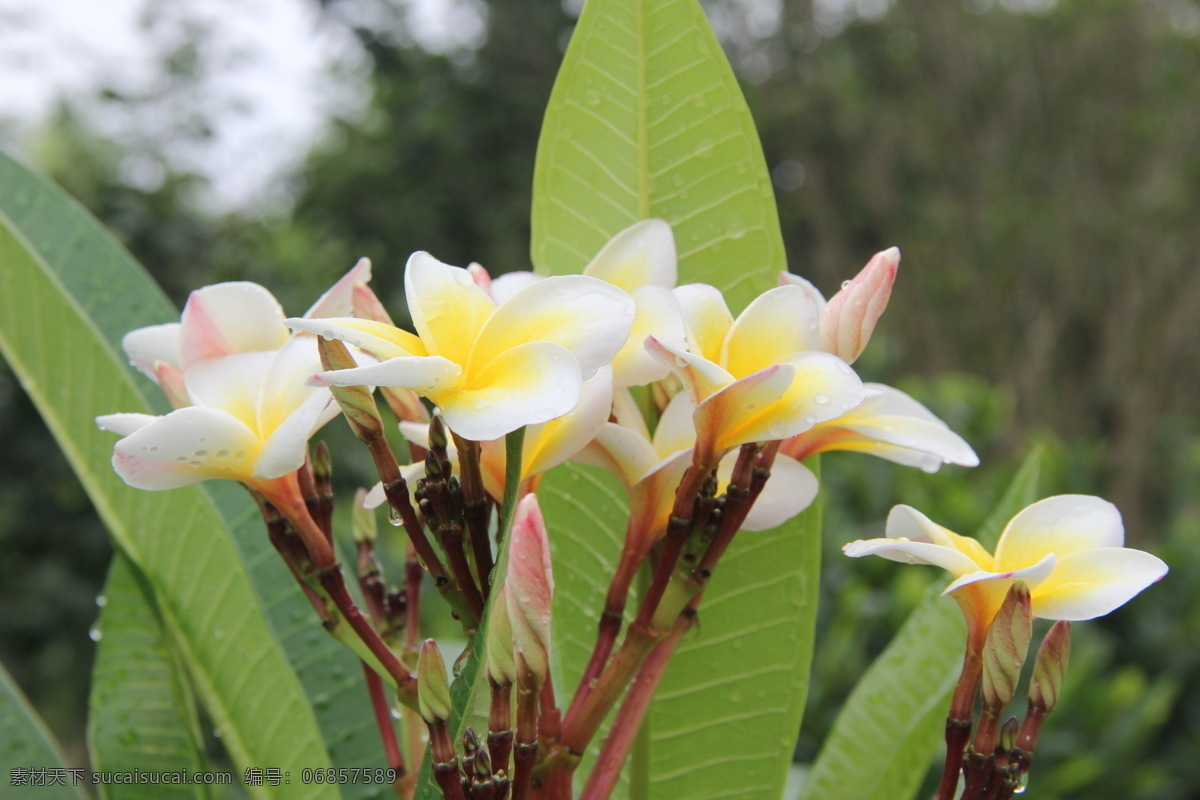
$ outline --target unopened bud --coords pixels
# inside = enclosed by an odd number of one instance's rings
[[[998,736],[997,745],[997,749],[1003,752],[1010,751],[1015,747],[1019,729],[1019,720],[1015,717],[1011,717],[1001,726]]]
[[[452,707],[449,685],[444,660],[434,639],[426,639],[422,647],[417,664],[418,694],[418,709],[423,719],[430,724],[449,719]]]
[[[468,273],[476,285],[490,296],[492,280],[488,271],[483,266],[473,261],[467,268]]]
[[[366,386],[351,386],[347,387],[331,386],[330,389],[356,436],[366,443],[383,436],[383,424],[371,392]],[[354,368],[358,366],[342,341],[318,338],[318,346],[323,368],[328,371]]]
[[[332,459],[328,444],[324,441],[319,441],[312,450],[311,459],[311,467],[314,479],[319,487],[323,484],[328,485],[332,476]]]
[[[489,780],[492,776],[492,769],[489,752],[486,748],[478,748],[474,754],[474,762],[473,767],[475,780],[480,781]]]
[[[373,509],[366,509],[363,504],[368,492],[364,489],[359,488],[356,492],[354,502],[352,506],[352,538],[355,543],[375,542],[377,538],[376,516]]]
[[[553,584],[549,545],[545,526],[535,494],[528,494],[518,504],[512,530],[506,585],[506,598],[516,654],[518,684],[538,690],[549,675],[549,654],[551,635],[551,607]]]
[[[859,356],[868,342],[878,320],[886,307],[895,279],[900,259],[900,251],[894,247],[875,255],[853,280],[848,282],[826,305],[821,324],[821,349],[851,363]]]
[[[388,406],[399,421],[404,422],[427,423],[430,417],[429,413],[416,393],[409,389],[394,387],[378,387]]]
[[[487,631],[486,651],[488,675],[492,682],[503,686],[514,684],[517,677],[514,653],[513,633],[509,616],[506,597],[506,586],[502,585],[498,588],[492,602]]]
[[[369,320],[388,325],[394,325],[393,321],[372,289],[364,284],[359,284],[354,287],[352,298],[353,316],[359,319]]]
[[[431,419],[429,424],[428,443],[429,450],[446,451],[448,447],[448,439],[444,422],[439,414],[435,414]]]
[[[1070,648],[1070,623],[1066,621],[1058,621],[1048,631],[1039,649],[1030,688],[1029,701],[1048,713],[1054,709],[1058,699],[1069,658]]]
[[[1029,589],[1023,581],[1016,581],[1008,592],[989,629],[986,643],[983,650],[983,669],[981,687],[981,697],[984,708],[998,711],[1004,708],[1015,694],[1022,667],[1026,658],[1032,633],[1031,603]]]

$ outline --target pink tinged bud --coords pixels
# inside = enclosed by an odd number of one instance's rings
[[[353,316],[359,319],[371,320],[388,325],[394,325],[390,316],[376,295],[370,287],[364,284],[354,286],[352,297],[352,310]]]
[[[1030,687],[1029,700],[1030,704],[1039,707],[1047,713],[1053,710],[1057,702],[1069,659],[1070,649],[1070,623],[1066,621],[1058,621],[1050,629],[1043,640],[1036,659],[1033,678]]]
[[[875,255],[857,276],[846,284],[828,303],[824,311],[821,328],[821,349],[837,356],[851,364],[862,352],[887,304],[896,275],[900,259],[899,249],[893,247]]]
[[[514,646],[513,631],[508,612],[506,586],[501,586],[493,599],[488,623],[486,649],[488,675],[491,681],[502,686],[514,684],[517,680],[517,672],[514,654]]]
[[[352,540],[356,543],[374,543],[378,537],[375,510],[366,508],[364,504],[367,494],[365,489],[360,488],[356,492],[351,512],[352,526]]]
[[[524,496],[518,506],[512,531],[506,585],[506,602],[513,635],[519,685],[538,690],[549,675],[549,653],[551,634],[551,606],[553,587],[549,545],[544,522],[535,494]]]
[[[368,387],[358,386],[345,387],[333,386],[331,391],[356,436],[361,440],[368,443],[383,436],[383,423],[371,391]],[[338,370],[351,369],[358,366],[344,343],[335,339],[318,338],[318,347],[323,368],[327,370]]]
[[[991,625],[983,652],[983,668],[981,695],[984,708],[993,709],[998,713],[1012,699],[1019,681],[1022,667],[1026,659],[1032,632],[1031,592],[1023,581],[1016,581],[1010,589]]]
[[[477,286],[490,296],[492,280],[489,273],[483,266],[478,263],[472,262],[467,268],[467,272]]]
[[[450,719],[452,704],[445,663],[438,647],[433,639],[426,639],[422,647],[417,664],[418,696],[418,710],[424,720],[429,724]]]

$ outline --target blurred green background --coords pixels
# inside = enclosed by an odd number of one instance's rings
[[[797,761],[811,760],[853,682],[940,574],[841,557],[842,542],[879,535],[889,506],[904,501],[961,533],[974,530],[1032,447],[1045,449],[1042,493],[1094,492],[1120,505],[1131,545],[1157,553],[1171,565],[1169,577],[1108,619],[1077,626],[1066,700],[1051,718],[1031,774],[1035,797],[1187,798],[1200,796],[1200,375],[1200,268],[1200,5],[1190,0],[970,0],[930,3],[877,0],[726,0],[706,5],[755,114],[774,181],[791,267],[830,294],[877,250],[898,244],[904,257],[891,304],[858,368],[865,379],[896,384],[929,405],[975,446],[983,466],[925,474],[843,453],[825,459],[827,551],[817,665]],[[297,0],[325,32],[352,43],[358,56],[350,79],[363,99],[349,112],[331,115],[306,156],[257,198],[234,205],[213,200],[213,171],[175,156],[181,144],[212,141],[227,110],[207,103],[201,88],[213,71],[237,75],[218,26],[179,23],[212,4],[193,0],[168,11],[186,35],[158,48],[149,89],[133,92],[99,82],[86,96],[71,95],[35,126],[0,118],[0,140],[54,178],[112,228],[179,304],[198,285],[234,278],[263,282],[296,314],[361,255],[376,262],[376,292],[402,316],[402,266],[411,250],[425,249],[451,264],[481,261],[494,273],[527,268],[532,167],[541,115],[580,3],[479,0],[451,3],[478,31],[453,46],[422,47],[411,3],[395,0]],[[110,548],[84,494],[10,373],[2,370],[0,391],[0,656],[80,764],[93,622]],[[117,134],[95,122],[95,109],[119,118],[155,117],[144,132]],[[141,32],[155,37],[169,3],[146,2]],[[344,484],[367,480],[367,465],[353,453],[338,467]]]

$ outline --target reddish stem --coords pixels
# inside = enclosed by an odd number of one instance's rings
[[[970,736],[974,703],[982,673],[982,651],[987,630],[979,631],[969,629],[967,649],[961,674],[953,696],[945,728],[947,751],[936,800],[954,800],[962,767],[964,752]]]
[[[529,795],[538,749],[538,691],[523,686],[518,688],[516,743],[514,750],[514,774],[511,786],[513,800],[526,800]]]
[[[662,677],[676,648],[686,633],[695,623],[697,606],[701,595],[697,595],[679,617],[667,638],[655,647],[638,672],[605,740],[579,800],[603,800],[610,796]]]
[[[400,751],[383,683],[379,675],[366,664],[362,663],[369,694],[372,702],[376,723],[379,728],[389,766],[396,771],[398,780],[406,774],[405,761]]]

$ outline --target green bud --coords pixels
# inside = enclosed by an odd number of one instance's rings
[[[440,414],[434,414],[430,421],[428,439],[429,449],[441,451],[445,451],[448,446],[448,440],[445,425]]]
[[[997,749],[1002,752],[1010,751],[1015,747],[1019,730],[1019,720],[1015,717],[1010,717],[1003,725],[1000,730],[998,736],[998,744]]]
[[[1031,603],[1029,589],[1023,581],[1016,581],[1009,591],[990,627],[983,653],[983,668],[981,688],[981,699],[985,708],[995,709],[997,713],[1005,707],[1014,695],[1027,654],[1032,632]]]
[[[438,647],[433,639],[426,639],[422,647],[417,664],[418,694],[418,709],[423,719],[430,724],[446,720],[450,717],[452,704],[445,663]]]
[[[1050,629],[1043,640],[1036,659],[1033,677],[1031,682],[1029,698],[1030,703],[1043,709],[1047,713],[1053,710],[1058,700],[1070,653],[1070,623],[1066,621],[1058,621]]]
[[[367,509],[362,505],[367,494],[367,490],[359,488],[356,492],[354,502],[352,506],[352,538],[355,543],[368,542],[375,542],[377,538],[376,516],[373,509]]]
[[[356,436],[364,442],[370,442],[383,436],[383,424],[371,391],[363,386],[341,387],[331,385],[330,389]],[[318,346],[323,368],[327,370],[338,370],[354,368],[358,366],[342,341],[318,338]]]
[[[509,616],[505,591],[506,587],[501,586],[494,591],[487,632],[486,653],[488,674],[491,680],[500,685],[510,685],[516,682],[516,667],[514,655],[513,633]]]
[[[321,441],[316,444],[312,451],[311,458],[311,467],[314,478],[318,483],[327,482],[331,479],[332,469],[332,462],[331,455],[327,442]]]

